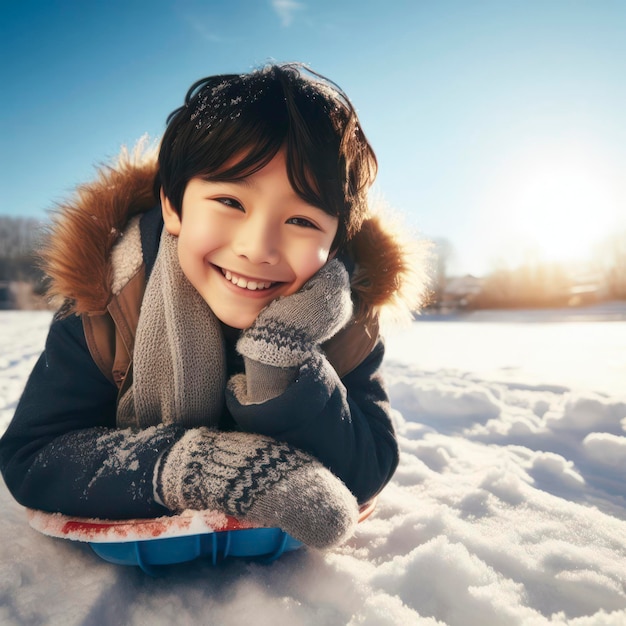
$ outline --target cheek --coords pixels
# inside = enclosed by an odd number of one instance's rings
[[[189,257],[200,257],[208,254],[213,250],[223,245],[221,239],[221,234],[223,231],[218,228],[214,228],[208,227],[201,223],[189,224],[190,228],[183,228],[179,237],[179,253]]]
[[[219,244],[209,236],[203,235],[204,231],[200,229],[183,229],[178,240],[178,255],[179,263],[184,275],[195,288],[199,290],[206,280],[209,269],[208,259],[212,251]]]
[[[301,248],[292,255],[290,263],[296,277],[294,284],[290,290],[290,293],[297,291],[320,269],[325,265],[329,258],[329,250],[324,247],[315,247],[305,250]]]

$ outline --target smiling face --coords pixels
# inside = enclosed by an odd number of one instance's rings
[[[327,262],[338,226],[338,219],[307,203],[295,193],[288,180],[284,151],[280,150],[268,164],[257,172],[241,180],[221,182],[193,178],[187,183],[182,202],[181,219],[167,198],[161,197],[166,230],[178,238],[178,256],[183,273],[207,303],[220,321],[229,326],[240,329],[249,327],[263,308],[276,298],[294,293]]]

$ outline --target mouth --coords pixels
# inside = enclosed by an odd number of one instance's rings
[[[250,291],[263,291],[268,290],[278,284],[277,282],[266,281],[258,279],[244,277],[222,268],[219,268],[223,276],[234,285],[242,289]]]

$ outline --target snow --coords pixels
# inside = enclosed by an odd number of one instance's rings
[[[527,313],[478,315],[442,321],[426,317],[389,337],[386,371],[402,455],[399,469],[379,500],[377,509],[347,544],[326,554],[307,549],[286,554],[271,565],[233,560],[216,566],[200,561],[169,568],[158,578],[150,578],[138,569],[104,563],[86,545],[44,536],[29,527],[24,511],[0,484],[0,624],[218,624],[369,625],[527,625],[624,626],[626,616],[626,315],[550,316]],[[7,426],[29,372],[42,347],[50,317],[47,313],[0,312],[0,432]]]

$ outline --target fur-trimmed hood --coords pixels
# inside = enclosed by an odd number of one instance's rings
[[[94,181],[79,186],[71,199],[54,210],[41,255],[42,267],[49,279],[48,295],[52,298],[61,298],[74,314],[97,313],[105,310],[112,296],[116,270],[113,251],[133,217],[155,206],[159,202],[152,191],[157,168],[155,151],[146,152],[140,143],[133,153],[124,149],[114,164],[100,168]],[[403,242],[380,211],[367,217],[360,231],[350,242],[349,249],[357,268],[351,283],[359,316],[365,317],[387,311],[394,317],[402,317],[418,309],[427,289],[427,243],[418,241]]]

